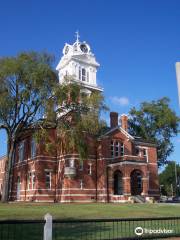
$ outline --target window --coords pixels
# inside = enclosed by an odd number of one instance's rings
[[[81,170],[82,172],[83,168],[83,161],[81,159],[79,162],[79,170]]]
[[[116,157],[125,155],[124,154],[124,144],[119,142],[120,141],[111,141],[111,157],[115,157],[114,156]]]
[[[121,145],[120,152],[121,156],[125,155],[124,154],[124,144],[122,142],[121,144],[120,147]]]
[[[46,189],[51,189],[51,172],[50,171],[46,171],[45,173],[45,177]]]
[[[83,67],[82,70],[82,81],[86,81],[86,71]]]
[[[69,167],[72,167],[73,169],[74,165],[74,159],[70,159],[69,162]]]
[[[88,164],[88,175],[92,175],[92,164],[90,164],[92,163]]]
[[[146,157],[147,157],[147,149],[143,149],[143,156]]]
[[[31,172],[29,172],[28,175],[28,187],[27,185],[28,189],[28,191],[31,187]]]
[[[19,160],[20,162],[24,160],[24,141],[23,141],[21,142],[20,143],[18,148]]]
[[[32,183],[32,189],[35,189],[35,172],[32,173],[32,179],[31,177]]]
[[[142,178],[140,173],[138,174],[137,175],[137,183],[138,189],[140,189],[141,191],[142,187]]]
[[[140,153],[139,148],[137,146],[135,149],[135,154],[138,156]]]
[[[83,180],[81,178],[80,183],[80,188],[82,191],[83,187]]]
[[[116,142],[115,145],[115,156],[119,156],[119,142]]]
[[[122,173],[118,170],[114,173],[114,195],[122,195],[123,193],[123,177]]]
[[[32,139],[31,142],[31,158],[34,158],[36,155],[36,144],[35,139]]]

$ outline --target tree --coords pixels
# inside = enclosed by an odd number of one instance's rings
[[[141,137],[145,140],[155,143],[157,146],[158,166],[165,165],[167,158],[173,151],[172,137],[178,135],[180,118],[178,118],[176,114],[170,107],[170,101],[166,96],[156,101],[149,102],[145,102],[141,103],[140,108],[137,110],[136,108],[132,108],[129,113],[130,115],[129,123],[130,127],[130,133],[137,136]]]
[[[65,83],[60,85],[58,79],[56,72],[52,69],[53,57],[46,53],[41,53],[31,52],[29,53],[20,53],[17,57],[5,58],[0,58],[0,129],[5,129],[7,133],[8,144],[7,151],[7,160],[5,164],[5,171],[2,196],[2,201],[8,201],[9,185],[9,181],[14,151],[16,145],[27,130],[39,129],[35,133],[37,140],[48,136],[48,128],[57,128],[57,143],[63,144],[69,149],[77,150],[82,158],[87,154],[86,148],[85,133],[98,135],[105,123],[99,119],[101,109],[106,109],[102,94],[93,93],[90,97],[83,93],[82,86],[74,83],[72,77],[67,77]],[[53,146],[47,141],[46,145],[49,149]]]
[[[164,171],[159,174],[159,179],[161,187],[161,193],[164,195],[168,196],[172,196],[172,194],[179,195],[180,193],[180,167],[179,165],[174,162],[172,162],[168,164],[164,170]],[[173,189],[173,194],[172,192]],[[176,164],[176,166],[174,165]]]
[[[89,95],[85,94],[84,91],[83,86],[78,84],[74,83],[72,76],[68,76],[65,80],[64,84],[58,85],[54,90],[53,96],[47,100],[46,111],[47,114],[46,117],[41,124],[43,123],[40,129],[36,132],[35,136],[38,141],[45,139],[44,143],[47,151],[54,148],[61,148],[64,152],[68,153],[70,152],[79,154],[81,160],[83,160],[87,157],[88,153],[88,146],[87,137],[93,136],[93,140],[94,139],[99,136],[106,127],[106,122],[100,119],[101,111],[107,111],[108,109],[104,102],[104,98],[102,94],[97,92],[93,92]],[[44,126],[52,126],[56,129],[57,133],[56,140],[51,143],[48,139],[49,134],[48,127]]]
[[[13,154],[15,147],[16,142],[25,129],[35,121],[42,117],[44,110],[44,105],[45,99],[49,98],[52,94],[53,87],[57,82],[57,77],[56,73],[52,69],[53,57],[48,54],[44,53],[38,53],[32,52],[28,53],[22,53],[15,57],[6,57],[0,59],[0,129],[5,129],[7,134],[7,160],[5,164],[5,173],[4,177],[2,197],[2,201],[8,201],[9,179]]]

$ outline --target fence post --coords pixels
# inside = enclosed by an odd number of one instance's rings
[[[44,226],[44,236],[43,240],[52,240],[52,217],[48,212],[44,217],[44,218],[46,221],[45,225]]]

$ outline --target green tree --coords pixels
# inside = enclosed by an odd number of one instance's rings
[[[5,58],[0,58],[0,129],[5,129],[7,133],[8,146],[7,147],[7,160],[5,166],[5,172],[3,186],[2,202],[8,201],[9,185],[9,180],[11,168],[15,146],[26,131],[35,129],[40,131],[34,131],[38,141],[43,137],[47,139],[46,148],[50,151],[53,146],[48,141],[48,128],[57,128],[57,144],[64,144],[66,149],[70,149],[74,151],[78,151],[82,159],[87,154],[86,141],[87,133],[97,135],[106,124],[99,118],[101,110],[106,108],[103,96],[97,93],[93,93],[89,96],[83,93],[82,86],[74,83],[72,77],[67,78],[64,84],[59,84],[57,75],[52,67],[53,57],[46,53],[41,53],[31,52],[29,53],[20,53],[17,57]]]
[[[166,163],[167,158],[173,151],[172,137],[177,136],[179,129],[179,124],[180,118],[178,118],[176,114],[170,107],[170,100],[166,97],[163,98],[156,101],[148,102],[142,102],[139,109],[133,108],[129,111],[130,117],[129,123],[130,127],[130,133],[133,135],[139,136],[146,140],[157,144],[158,165],[160,166]]]
[[[87,142],[87,137],[93,136],[93,140],[100,135],[106,127],[106,122],[100,119],[101,111],[107,111],[108,109],[104,102],[104,98],[102,94],[97,92],[93,92],[89,95],[85,94],[84,91],[83,86],[77,84],[73,82],[73,78],[74,77],[70,76],[65,78],[65,83],[60,85],[58,84],[54,90],[53,97],[47,100],[46,111],[47,114],[46,117],[41,124],[43,124],[39,130],[35,135],[39,142],[42,138],[46,139],[45,144],[46,149],[61,148],[65,153],[71,152],[75,152],[79,154],[81,160],[85,159],[88,153]],[[56,140],[51,143],[48,139],[48,128],[43,126],[51,126],[55,127],[57,131],[57,135]]]
[[[42,117],[45,108],[44,107],[45,99],[49,98],[52,94],[53,87],[56,82],[57,84],[57,77],[56,73],[52,69],[53,57],[48,54],[44,53],[39,53],[32,52],[28,53],[22,53],[15,57],[5,57],[0,59],[0,129],[5,129],[7,134],[7,160],[5,166],[5,172],[3,186],[2,201],[8,201],[9,179],[13,154],[16,143],[18,139],[24,131],[26,129],[35,121]]]
[[[180,193],[180,167],[179,165],[174,162],[172,162],[168,164],[164,170],[164,171],[159,174],[159,179],[161,187],[161,192],[163,195],[172,196],[172,189],[173,191],[173,195],[179,195]],[[176,166],[174,165],[176,164]]]

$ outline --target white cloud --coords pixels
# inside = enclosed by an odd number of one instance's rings
[[[130,105],[129,104],[129,99],[126,97],[121,97],[113,96],[115,97],[111,97],[112,104],[113,103],[117,105],[124,106]]]

